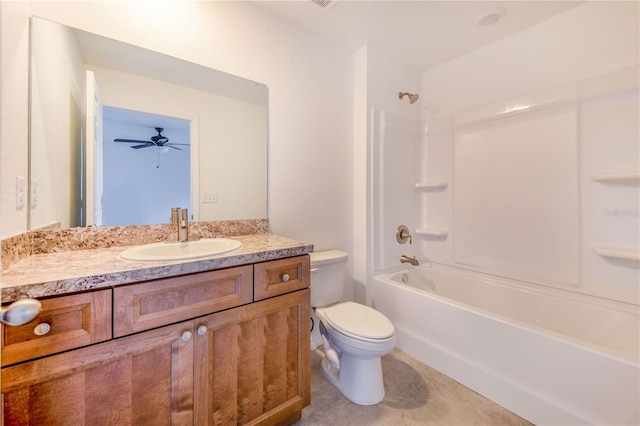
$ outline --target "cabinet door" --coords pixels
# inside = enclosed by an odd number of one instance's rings
[[[196,319],[197,334],[194,339],[195,392],[197,396],[194,402],[195,424],[202,425],[261,424],[289,424],[300,418],[302,408],[310,403],[310,334],[309,289],[291,293]]]
[[[1,381],[3,417],[5,425],[136,425],[193,424],[193,340],[190,334],[182,335],[185,330],[192,331],[194,322],[190,321],[91,346],[2,369]]]

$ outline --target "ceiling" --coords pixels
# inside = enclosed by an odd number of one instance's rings
[[[426,0],[407,1],[393,0],[332,0],[328,7],[323,8],[310,0],[295,0],[283,1],[257,0],[253,3],[303,29],[340,44],[353,51],[365,45],[386,53],[409,65],[416,67],[422,72],[460,56],[561,13],[584,2],[580,1],[484,1]],[[500,20],[491,26],[476,25],[478,15],[494,7],[502,7],[505,11]],[[321,3],[328,0],[315,0]]]

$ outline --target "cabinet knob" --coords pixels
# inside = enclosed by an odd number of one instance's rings
[[[191,339],[192,335],[192,332],[187,330],[182,333],[181,338],[183,341],[187,341]]]
[[[290,278],[289,274],[286,274],[286,273],[282,275],[282,280],[283,282],[287,282]]]
[[[19,300],[6,307],[2,307],[0,310],[0,322],[10,326],[15,326],[27,324],[36,318],[39,314],[42,308],[41,303],[37,300],[28,298]]]
[[[206,334],[208,330],[207,326],[205,325],[200,325],[197,330],[198,335],[200,335],[201,336]]]
[[[35,327],[33,331],[35,335],[42,336],[48,334],[51,329],[51,326],[47,323],[41,323]]]

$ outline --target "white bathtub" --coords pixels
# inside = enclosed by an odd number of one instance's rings
[[[640,421],[639,307],[551,289],[539,288],[514,281],[442,266],[421,266],[403,271],[375,276],[371,289],[372,305],[395,324],[398,340],[398,348],[532,422],[539,425],[554,424],[639,425]]]

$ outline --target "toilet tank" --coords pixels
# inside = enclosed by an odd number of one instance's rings
[[[320,307],[339,302],[342,298],[343,290],[346,278],[348,253],[337,250],[330,250],[310,253],[311,279],[311,294],[310,298],[312,307]]]

